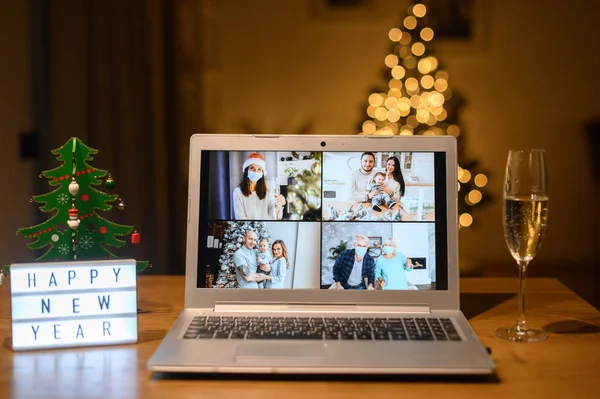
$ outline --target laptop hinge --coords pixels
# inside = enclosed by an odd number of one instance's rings
[[[367,314],[380,313],[388,313],[392,314],[403,313],[432,313],[428,304],[379,304],[375,303],[363,304],[343,304],[321,303],[266,303],[254,302],[250,303],[246,302],[216,302],[214,309],[215,312],[235,313],[237,312],[250,313],[321,313],[363,313]]]

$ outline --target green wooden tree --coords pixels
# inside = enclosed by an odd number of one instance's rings
[[[93,167],[88,163],[98,151],[86,145],[79,138],[71,138],[61,147],[52,151],[58,161],[63,162],[60,166],[42,173],[56,189],[46,194],[33,196],[32,200],[39,204],[42,211],[55,213],[41,224],[29,227],[19,228],[18,233],[25,237],[34,239],[27,246],[34,250],[46,250],[37,260],[42,261],[86,259],[84,260],[117,258],[107,247],[121,248],[127,243],[119,238],[133,233],[133,226],[123,225],[111,222],[97,213],[111,210],[114,202],[119,198],[118,194],[101,191],[98,187],[104,183],[107,190],[114,189],[114,181],[109,177],[104,181],[108,171]],[[148,267],[148,261],[138,261],[137,270],[142,271]],[[131,241],[138,241],[139,236],[136,231]]]

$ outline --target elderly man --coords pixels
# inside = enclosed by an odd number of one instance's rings
[[[238,249],[234,254],[233,259],[236,270],[236,274],[239,288],[259,288],[257,282],[260,282],[264,280],[264,274],[260,273],[257,273],[258,264],[257,263],[257,250],[255,249],[257,238],[257,234],[251,230],[247,230],[243,239],[243,246]],[[266,272],[270,271],[270,264],[264,264],[262,270]]]
[[[374,289],[375,263],[373,258],[367,253],[369,242],[367,237],[363,235],[356,235],[354,238],[353,248],[345,250],[338,256],[333,267],[333,277],[338,289],[349,289],[354,290],[367,289],[371,290]]]

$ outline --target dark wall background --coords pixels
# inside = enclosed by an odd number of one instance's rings
[[[3,226],[0,232],[0,257],[4,263],[30,258],[24,239],[15,236],[15,228],[34,224],[45,216],[27,199],[49,189],[36,175],[57,165],[48,152],[74,135],[101,151],[94,164],[110,171],[127,206],[125,213],[112,212],[111,219],[134,224],[142,234],[142,245],[133,248],[134,256],[150,259],[154,266],[150,273],[182,273],[184,264],[188,136],[196,132],[243,132],[248,130],[292,133],[310,126],[309,133],[354,133],[370,87],[380,83],[383,59],[391,47],[386,33],[399,23],[409,1],[373,0],[339,8],[325,0],[260,0],[250,3],[240,0],[153,0],[93,1],[71,0],[5,0],[0,3],[0,54],[5,61],[0,66],[0,175],[7,195],[0,196]],[[470,40],[438,40],[437,54],[450,74],[450,82],[468,101],[462,118],[468,135],[467,150],[489,170],[489,190],[499,199],[506,152],[513,147],[544,147],[550,152],[551,206],[547,240],[531,268],[531,274],[556,276],[596,303],[600,249],[597,236],[599,179],[593,168],[597,152],[597,121],[600,117],[600,59],[597,55],[600,26],[596,21],[600,3],[593,0],[560,1],[475,0],[474,33]],[[461,231],[461,269],[464,274],[517,275],[502,236],[500,201],[474,213],[477,225]],[[32,159],[19,158],[19,137],[29,131],[40,131],[40,157]]]

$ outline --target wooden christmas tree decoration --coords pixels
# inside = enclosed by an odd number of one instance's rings
[[[27,245],[32,250],[46,250],[36,261],[44,261],[109,259],[117,257],[107,247],[121,248],[127,243],[119,238],[133,233],[133,226],[123,225],[112,222],[101,216],[98,212],[109,211],[117,200],[119,209],[124,208],[124,203],[118,194],[104,192],[99,189],[103,185],[110,192],[116,186],[108,171],[93,167],[88,163],[98,151],[86,145],[79,138],[71,138],[61,147],[51,151],[62,165],[42,173],[56,189],[48,193],[35,196],[31,199],[39,204],[42,211],[54,214],[41,224],[29,227],[19,228],[17,233],[33,240]],[[145,270],[149,265],[149,261],[137,261],[137,272]],[[140,243],[140,235],[136,230],[131,237],[132,243]],[[103,180],[108,173],[108,179]]]

